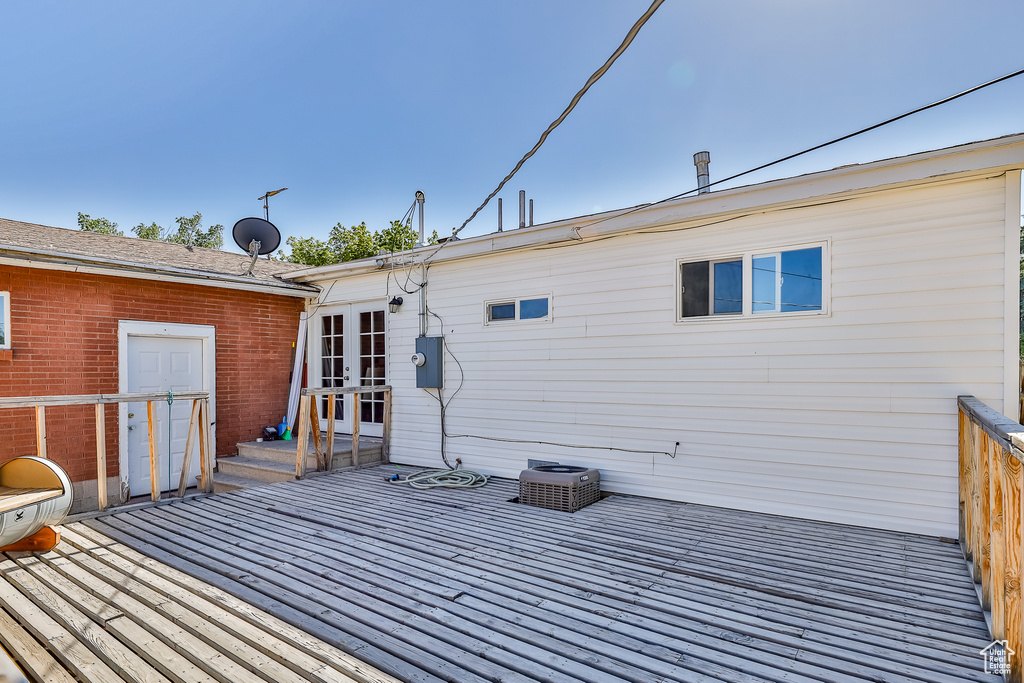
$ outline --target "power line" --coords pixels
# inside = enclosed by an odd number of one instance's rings
[[[654,0],[651,5],[632,27],[618,47],[600,68],[592,74],[583,87],[577,92],[561,115],[552,122],[542,134],[532,149],[523,156],[515,166],[486,198],[481,205],[476,208],[471,215],[458,229],[454,230],[449,240],[457,236],[500,191],[509,180],[520,170],[524,163],[536,153],[553,130],[562,123],[590,88],[609,70],[612,65],[625,51],[643,26],[659,7],[663,4],[664,0]],[[447,240],[423,260],[426,262],[433,258],[447,243]]]
[[[955,94],[845,135],[805,149],[711,183],[704,187],[709,187],[733,180],[767,168],[879,128],[924,111],[952,101],[1001,82],[1024,74],[1024,69],[1020,69],[1013,72],[967,89]],[[650,203],[640,205],[612,216],[589,223],[581,227],[588,227],[624,216],[693,194],[701,188],[697,187],[685,192],[681,193]]]

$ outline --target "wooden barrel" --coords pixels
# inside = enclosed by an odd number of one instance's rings
[[[49,460],[26,455],[0,465],[0,547],[6,546],[36,533],[45,527],[59,524],[67,516],[73,501],[73,488],[69,478],[62,468]]]

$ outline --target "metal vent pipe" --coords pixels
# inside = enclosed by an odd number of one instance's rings
[[[710,153],[707,151],[702,151],[694,154],[693,158],[697,171],[698,194],[709,193],[709,173]]]
[[[533,227],[534,223],[534,200],[531,198],[529,201],[529,226]]]
[[[526,225],[526,220],[525,216],[526,210],[526,206],[525,190],[519,190],[519,228],[524,228]]]
[[[503,210],[502,207],[502,198],[499,197],[497,200],[497,205],[498,217],[497,228],[498,232],[503,232],[502,219]]]

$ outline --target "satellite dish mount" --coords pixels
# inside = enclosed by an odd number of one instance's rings
[[[251,276],[258,256],[272,253],[280,244],[280,232],[274,225],[267,220],[254,217],[248,217],[237,221],[233,227],[232,234],[235,243],[243,250],[249,253],[251,260],[246,274]]]

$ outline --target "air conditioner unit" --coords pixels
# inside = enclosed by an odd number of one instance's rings
[[[575,512],[600,499],[600,474],[598,470],[583,467],[560,465],[543,465],[531,469],[523,470],[519,478],[519,503],[554,510],[569,512]]]

